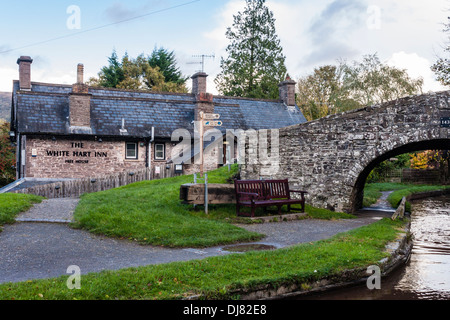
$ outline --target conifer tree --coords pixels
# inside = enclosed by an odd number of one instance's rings
[[[274,15],[265,4],[265,0],[246,0],[246,9],[234,16],[234,24],[227,29],[226,36],[230,43],[227,48],[228,57],[221,59],[221,71],[215,80],[218,91],[223,95],[267,99],[279,99],[278,84],[285,79],[287,71],[280,41],[276,33]]]

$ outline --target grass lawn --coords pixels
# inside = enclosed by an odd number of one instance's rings
[[[274,285],[294,283],[305,284],[329,276],[338,275],[341,271],[359,267],[363,268],[376,263],[387,255],[384,249],[387,243],[396,239],[400,229],[408,221],[394,221],[383,219],[370,225],[337,235],[330,239],[272,251],[258,251],[207,258],[203,260],[180,262],[96,273],[81,276],[81,289],[69,290],[66,285],[68,276],[53,279],[29,281],[20,283],[11,283],[0,285],[0,300],[20,299],[33,300],[63,300],[82,299],[94,300],[169,299],[178,299],[195,294],[204,294],[207,299],[222,299],[239,298],[231,295],[230,291],[237,289],[245,289],[266,284]]]
[[[73,227],[85,229],[97,234],[133,240],[145,244],[173,247],[204,247],[238,242],[260,240],[264,235],[249,232],[232,224],[234,222],[247,223],[249,219],[236,217],[235,205],[210,205],[207,216],[202,207],[195,211],[193,206],[182,204],[179,199],[180,185],[193,182],[193,176],[181,176],[166,179],[140,182],[111,190],[90,194],[83,195],[74,215]],[[208,173],[209,182],[218,184],[229,183],[231,178],[238,173],[238,166],[234,164],[230,173],[226,166]],[[343,213],[337,213],[307,206],[306,211],[311,218],[330,219],[351,218],[354,216]]]
[[[6,224],[10,224],[15,222],[15,217],[20,213],[26,211],[31,208],[34,204],[42,202],[43,198],[34,195],[22,194],[4,193],[6,194],[0,194],[0,226]]]
[[[415,185],[411,184],[391,183],[375,183],[371,184],[367,184],[364,190],[364,201],[363,203],[365,207],[368,207],[376,202],[381,196],[381,191],[395,191],[390,194],[387,200],[393,208],[397,208],[402,198],[417,193],[433,191],[445,189],[450,187],[450,186],[428,185]],[[406,210],[410,212],[410,205],[408,202],[406,205]]]
[[[217,218],[228,215],[231,208],[218,206],[210,206],[210,217],[205,217],[204,213],[197,212],[190,206],[182,204],[179,199],[180,185],[193,182],[193,176],[182,176],[166,179],[140,182],[107,191],[83,195],[74,215],[73,227],[86,229],[94,233],[115,237],[130,239],[144,244],[148,244],[172,247],[203,247],[245,241],[261,240],[262,235],[249,232]],[[232,175],[237,173],[238,167],[234,165],[232,172],[228,172],[228,168],[224,167],[209,173],[208,177],[209,183],[226,183]]]

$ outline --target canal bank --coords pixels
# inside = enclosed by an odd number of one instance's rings
[[[304,300],[432,300],[450,300],[450,196],[444,196],[429,198],[417,197],[421,200],[413,200],[412,207],[410,231],[412,235],[412,247],[410,257],[406,263],[395,270],[388,276],[383,278],[380,290],[368,290],[366,286],[357,283],[346,288],[313,294],[298,298]]]
[[[272,284],[268,284],[257,287],[250,290],[246,289],[242,289],[229,292],[230,295],[237,296],[242,300],[278,300],[301,299],[301,297],[329,291],[367,283],[373,272],[368,270],[371,265],[366,267],[344,270],[336,274],[321,279],[317,281],[296,283],[276,284],[276,286]],[[398,238],[394,241],[387,244],[384,250],[390,255],[378,261],[375,265],[379,267],[382,278],[386,277],[400,268],[407,262],[410,256],[412,248],[412,239],[410,233],[410,225],[409,221],[402,230],[399,230]],[[191,297],[197,300],[200,296]],[[365,214],[370,214],[370,212],[365,212]]]
[[[363,216],[375,223],[340,234],[330,239],[277,250],[208,258],[200,260],[142,267],[83,276],[83,285],[81,291],[66,291],[65,286],[66,277],[41,281],[8,285],[3,298],[14,297],[18,298],[17,294],[21,289],[24,297],[28,297],[28,291],[38,285],[47,299],[85,299],[105,299],[105,292],[109,293],[106,298],[117,299],[178,299],[182,298],[201,299],[271,299],[294,298],[293,293],[310,293],[346,285],[367,279],[367,267],[372,264],[380,264],[384,273],[390,273],[396,266],[395,256],[401,258],[396,262],[402,264],[401,250],[406,242],[401,242],[408,234],[407,224],[393,223],[389,218],[391,214],[380,215],[376,210],[371,218],[366,210]],[[389,237],[382,236],[380,225],[391,232]],[[359,245],[373,238],[377,240],[365,247]],[[134,288],[148,282],[148,286],[136,292]],[[388,251],[388,258],[381,255],[383,248]],[[369,257],[367,251],[377,251],[376,255]],[[334,225],[343,223],[338,220],[329,222]],[[304,226],[308,220],[302,220],[298,224]],[[120,282],[114,282],[115,278],[121,278]],[[194,292],[205,294],[193,296]],[[291,226],[292,222],[281,224]],[[279,229],[280,225],[276,222],[275,226]]]

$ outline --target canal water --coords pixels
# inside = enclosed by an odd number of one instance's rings
[[[329,292],[298,298],[302,299],[323,300],[450,300],[450,196],[443,196],[436,198],[430,198],[414,202],[412,206],[411,221],[411,231],[413,235],[413,249],[409,260],[406,265],[381,280],[381,289],[369,290],[365,284],[355,287],[340,289]]]

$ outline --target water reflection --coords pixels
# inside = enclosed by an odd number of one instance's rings
[[[447,196],[442,198],[427,199],[413,205],[411,230],[414,235],[413,249],[410,262],[406,269],[405,275],[396,286],[396,290],[408,291],[416,294],[418,299],[446,299],[450,298],[450,200]]]
[[[365,286],[337,290],[332,292],[310,296],[304,298],[317,300],[324,299],[331,300],[335,299],[344,300],[369,300],[376,299],[393,300],[397,299],[408,300],[450,300],[450,197],[446,197],[432,198],[415,202],[412,208],[411,232],[414,236],[412,253],[409,261],[406,266],[387,277],[382,279],[381,290],[370,290]]]

